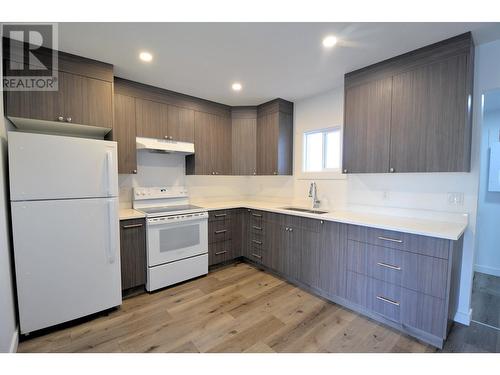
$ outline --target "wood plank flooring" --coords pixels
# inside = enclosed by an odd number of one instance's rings
[[[302,290],[287,282],[244,263],[238,263],[212,272],[207,276],[150,294],[142,294],[125,300],[120,308],[102,316],[21,341],[18,352],[260,352],[435,352],[434,348],[421,343],[412,338]],[[469,348],[456,345],[450,352]]]

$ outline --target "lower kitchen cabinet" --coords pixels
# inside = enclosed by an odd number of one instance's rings
[[[209,255],[211,265],[231,260],[242,256],[253,263],[281,276],[292,282],[324,297],[416,337],[437,347],[441,347],[456,311],[457,305],[461,263],[462,239],[455,241],[314,219],[250,209],[236,209],[210,212],[209,228],[213,231],[227,231],[216,235],[212,234]]]
[[[124,291],[128,289],[138,287],[146,284],[146,242],[145,219],[120,220],[120,244],[121,276],[122,290]]]

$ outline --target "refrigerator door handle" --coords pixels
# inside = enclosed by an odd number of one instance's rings
[[[106,248],[106,250],[109,264],[113,264],[115,261],[115,254],[114,247],[116,236],[116,225],[114,218],[115,213],[114,200],[108,200],[108,222],[109,228],[108,245]]]
[[[107,177],[107,192],[108,196],[112,196],[113,194],[113,188],[112,190],[113,182],[113,154],[111,150],[107,150],[109,151],[106,151],[106,157]]]

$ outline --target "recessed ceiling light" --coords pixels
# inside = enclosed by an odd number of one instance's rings
[[[235,91],[239,91],[243,88],[242,87],[241,83],[236,82],[232,84],[232,89]]]
[[[322,43],[324,47],[329,48],[333,47],[337,42],[337,38],[334,36],[328,36],[323,39]]]
[[[151,53],[147,52],[140,52],[139,57],[142,61],[148,62],[152,61],[153,57]]]

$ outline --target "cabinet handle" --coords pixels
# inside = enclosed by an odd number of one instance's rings
[[[285,227],[285,231],[289,231],[290,228],[289,227]]]
[[[253,175],[256,175],[256,171],[255,172],[254,170]]]
[[[137,174],[137,170],[135,169],[133,170],[132,171],[133,174]]]
[[[250,254],[254,257],[259,258],[257,259],[262,259],[262,256],[258,255],[254,253]]]
[[[376,296],[377,299],[382,301],[396,306],[400,306],[400,303],[396,301],[394,301],[390,299],[386,298],[382,296]]]
[[[258,245],[262,245],[262,242],[257,240],[252,240],[252,242],[258,244]]]
[[[170,138],[168,137],[170,136],[166,135],[163,137],[168,140]]]
[[[228,215],[225,213],[221,214],[215,214],[214,217],[224,217]]]
[[[58,121],[64,121],[64,117],[62,116],[60,116],[56,119],[58,119]]]
[[[343,173],[348,173],[348,169],[343,169]]]
[[[252,226],[252,228],[257,230],[262,231],[262,227],[254,226]]]
[[[129,229],[134,228],[141,227],[144,225],[141,223],[139,224],[134,224],[126,225],[122,225],[122,228],[125,229]]]
[[[227,253],[227,252],[225,249],[224,251],[216,252],[215,255],[221,255]]]
[[[396,270],[400,271],[401,269],[401,267],[381,262],[377,262],[377,265],[394,270]]]
[[[262,216],[263,215],[259,214],[252,213],[252,216],[261,218]]]
[[[394,173],[395,171],[395,170],[392,166],[389,170],[390,173]]]
[[[227,232],[227,230],[225,229],[223,230],[218,230],[213,233],[217,234],[221,234]]]
[[[274,171],[274,175],[277,175],[278,174],[277,171]]]
[[[293,228],[289,228],[289,231],[292,232],[293,232]]]
[[[394,242],[399,243],[403,243],[403,240],[399,239],[396,239],[382,236],[378,236],[377,238],[384,241]]]
[[[173,140],[173,136],[169,136],[169,139],[172,140]]]
[[[66,120],[67,122],[71,122],[72,120],[72,118],[71,117],[67,117]]]

